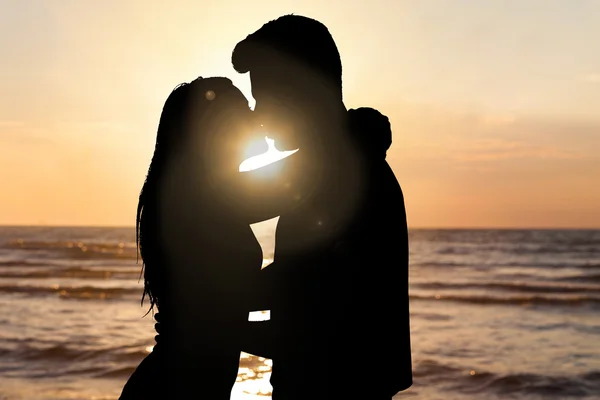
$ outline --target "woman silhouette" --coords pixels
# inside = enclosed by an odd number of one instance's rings
[[[285,160],[250,172],[238,173],[238,165],[248,155],[243,153],[245,146],[256,134],[247,100],[228,78],[199,78],[190,83],[178,86],[167,99],[160,118],[154,154],[139,199],[136,224],[137,240],[144,267],[144,297],[148,296],[151,310],[157,308],[160,313],[160,334],[153,352],[144,359],[125,385],[120,399],[206,398],[213,400],[228,399],[237,375],[240,352],[240,337],[247,322],[256,281],[262,265],[262,252],[249,224],[274,217],[294,203],[288,182],[264,171],[276,167],[281,175]]]

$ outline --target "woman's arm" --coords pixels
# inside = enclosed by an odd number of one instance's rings
[[[273,306],[277,303],[281,295],[281,290],[284,284],[284,275],[286,271],[285,267],[274,262],[258,272],[255,287],[252,291],[252,295],[248,297],[247,303],[249,312],[271,310]]]
[[[279,297],[279,291],[283,286],[282,277],[282,273],[285,272],[278,264],[272,263],[258,273],[258,277],[253,295],[247,297],[250,312],[271,310]],[[242,335],[241,350],[251,354],[272,359],[276,350],[276,345],[278,342],[276,336],[277,332],[272,321],[269,320],[265,321],[248,321],[244,327],[244,334]]]
[[[273,359],[277,351],[278,341],[276,335],[275,337],[277,331],[273,325],[272,321],[262,321],[258,322],[248,322],[245,326],[245,331],[242,337],[241,350],[247,353],[262,357]]]

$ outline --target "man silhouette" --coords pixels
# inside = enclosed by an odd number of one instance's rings
[[[255,113],[282,149],[301,149],[287,161],[291,169],[302,170],[301,179],[290,182],[297,194],[298,205],[280,218],[276,234],[275,263],[263,270],[272,287],[271,321],[262,324],[265,343],[253,347],[265,349],[262,355],[273,358],[273,399],[389,399],[412,384],[408,303],[408,239],[403,196],[399,185],[384,156],[390,142],[380,138],[388,135],[389,121],[376,112],[347,111],[342,100],[341,62],[337,48],[326,27],[319,22],[302,16],[287,15],[270,22],[238,44],[233,52],[232,63],[239,73],[249,72],[256,105]],[[352,366],[361,369],[361,362],[370,366],[358,372],[347,370]]]

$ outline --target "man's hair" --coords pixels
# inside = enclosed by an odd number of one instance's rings
[[[232,54],[232,63],[236,71],[240,73],[250,72],[260,65],[268,67],[273,57],[283,57],[292,62],[303,66],[318,74],[337,87],[341,93],[342,85],[342,69],[340,55],[332,36],[325,25],[318,21],[307,17],[296,15],[285,15],[267,23],[258,30],[237,44]]]

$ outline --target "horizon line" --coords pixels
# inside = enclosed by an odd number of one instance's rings
[[[463,227],[453,227],[449,226],[445,227],[425,226],[408,226],[408,230],[600,230],[600,226],[596,227],[578,227],[574,226],[568,227],[538,227],[532,226],[528,227],[524,226],[516,226],[496,227],[492,226],[486,227],[471,227],[467,226]],[[135,229],[135,225],[82,225],[84,224],[76,225],[41,224],[4,224],[0,223],[0,228],[80,228],[131,229]],[[255,225],[267,221],[265,220],[251,225]]]

